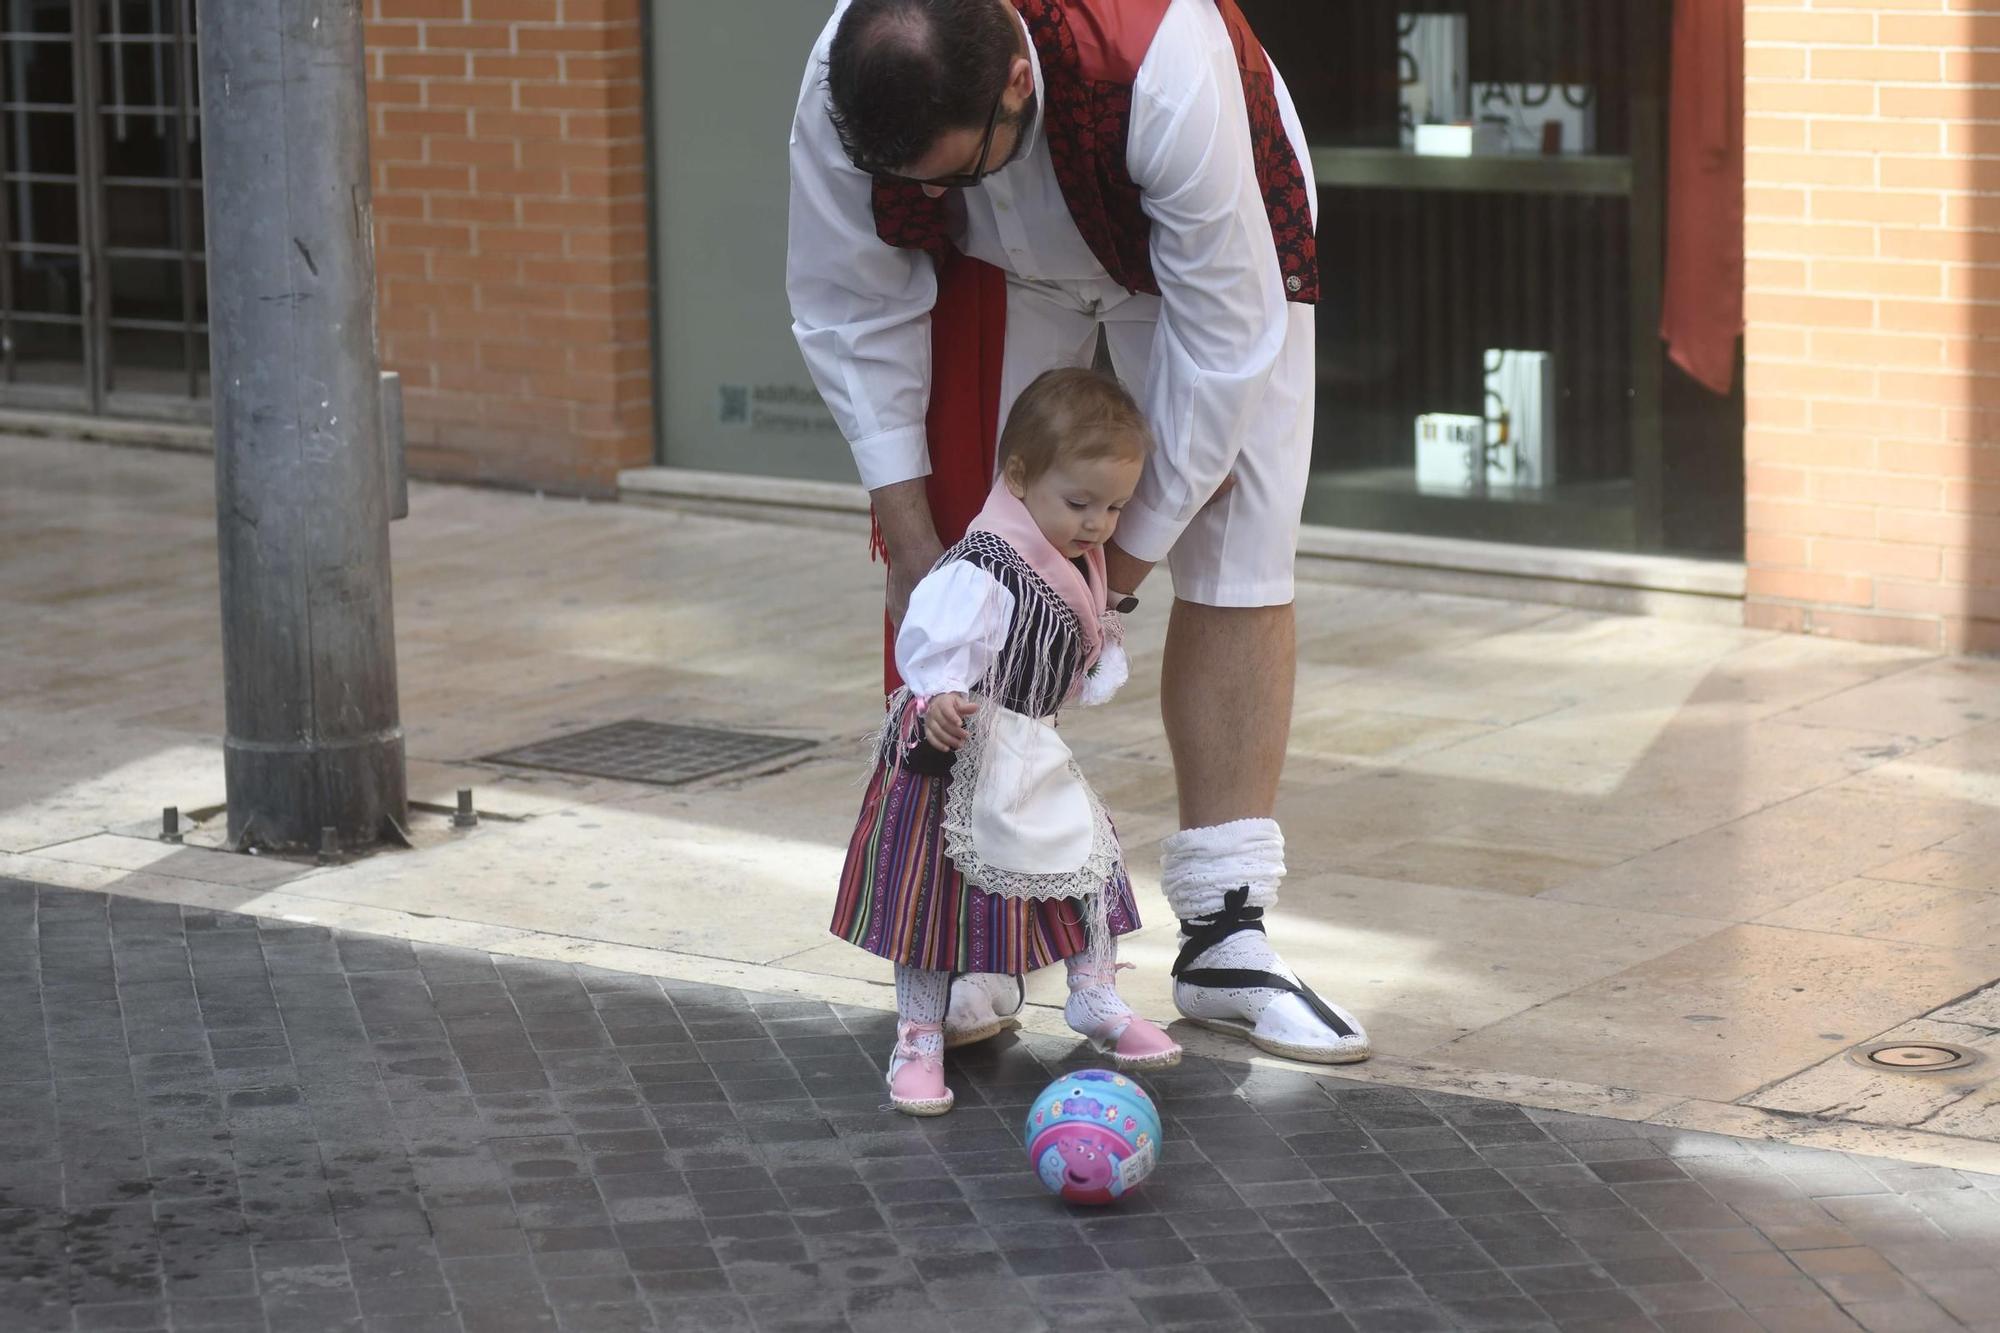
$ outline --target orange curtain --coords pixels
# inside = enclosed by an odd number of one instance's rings
[[[1672,78],[1668,115],[1668,174],[1666,208],[1666,268],[1661,333],[1676,364],[1716,394],[1728,394],[1732,388],[1737,340],[1744,330],[1744,120],[1743,83],[1744,37],[1742,0],[1674,0]]]

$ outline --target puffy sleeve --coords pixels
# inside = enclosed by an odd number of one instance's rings
[[[1108,703],[1129,679],[1129,658],[1124,646],[1122,620],[1115,611],[1106,611],[1100,620],[1104,646],[1097,661],[1086,676],[1076,702],[1083,706],[1095,706]]]
[[[1113,644],[1106,646],[1096,665],[1086,678],[1078,702],[1084,706],[1095,706],[1108,703],[1129,678],[1129,659],[1122,645]]]
[[[895,651],[898,671],[912,692],[920,696],[969,691],[982,680],[1006,644],[1015,606],[1014,595],[980,567],[963,560],[955,560],[928,573],[913,592],[898,634]]]
[[[807,66],[793,122],[789,147],[790,191],[786,280],[796,342],[815,385],[851,447],[863,486],[872,490],[931,472],[925,425],[931,374],[930,314],[936,298],[935,264],[927,253],[888,246],[875,234],[872,179],[848,162],[828,113],[830,103],[823,76],[825,56],[841,14],[838,9],[826,26]]]

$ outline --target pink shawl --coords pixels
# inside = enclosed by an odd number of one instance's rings
[[[1070,607],[1079,623],[1084,650],[1083,667],[1068,693],[1073,696],[1080,689],[1083,675],[1096,664],[1103,651],[1102,617],[1108,603],[1104,554],[1101,547],[1092,547],[1083,558],[1089,573],[1088,579],[1044,536],[1026,507],[1008,489],[1003,477],[995,482],[980,513],[973,519],[969,530],[989,532],[1008,542]]]

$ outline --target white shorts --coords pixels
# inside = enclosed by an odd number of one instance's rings
[[[1314,305],[1289,303],[1290,330],[1268,386],[1253,416],[1233,472],[1236,485],[1197,514],[1167,556],[1177,598],[1217,607],[1277,606],[1293,601],[1295,560],[1303,500],[1311,459],[1316,379]],[[1115,372],[1139,401],[1145,402],[1160,302],[1157,296],[1130,293],[1112,281],[1052,283],[1009,277],[1005,356],[1001,384],[1000,421],[1002,430],[1014,400],[1039,374],[1056,367],[1091,365],[1101,326]]]

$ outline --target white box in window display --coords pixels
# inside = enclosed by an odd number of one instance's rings
[[[1505,131],[1499,126],[1483,123],[1454,125],[1425,124],[1415,127],[1415,153],[1427,156],[1462,157],[1502,155],[1510,152]]]
[[[1468,20],[1465,14],[1407,13],[1398,15],[1401,146],[1407,151],[1416,148],[1416,127],[1428,123],[1451,123],[1472,119],[1471,90],[1468,75]]]
[[[1415,427],[1416,480],[1419,493],[1435,495],[1474,496],[1483,494],[1486,486],[1486,452],[1487,424],[1481,416],[1432,413],[1418,416]]]
[[[1484,408],[1485,480],[1488,486],[1522,491],[1544,489],[1554,483],[1556,435],[1554,413],[1555,395],[1553,357],[1545,351],[1488,348],[1484,354]]]
[[[1596,90],[1586,85],[1481,83],[1472,85],[1472,114],[1479,122],[1500,127],[1507,139],[1507,152],[1526,153],[1590,154],[1596,152]]]

